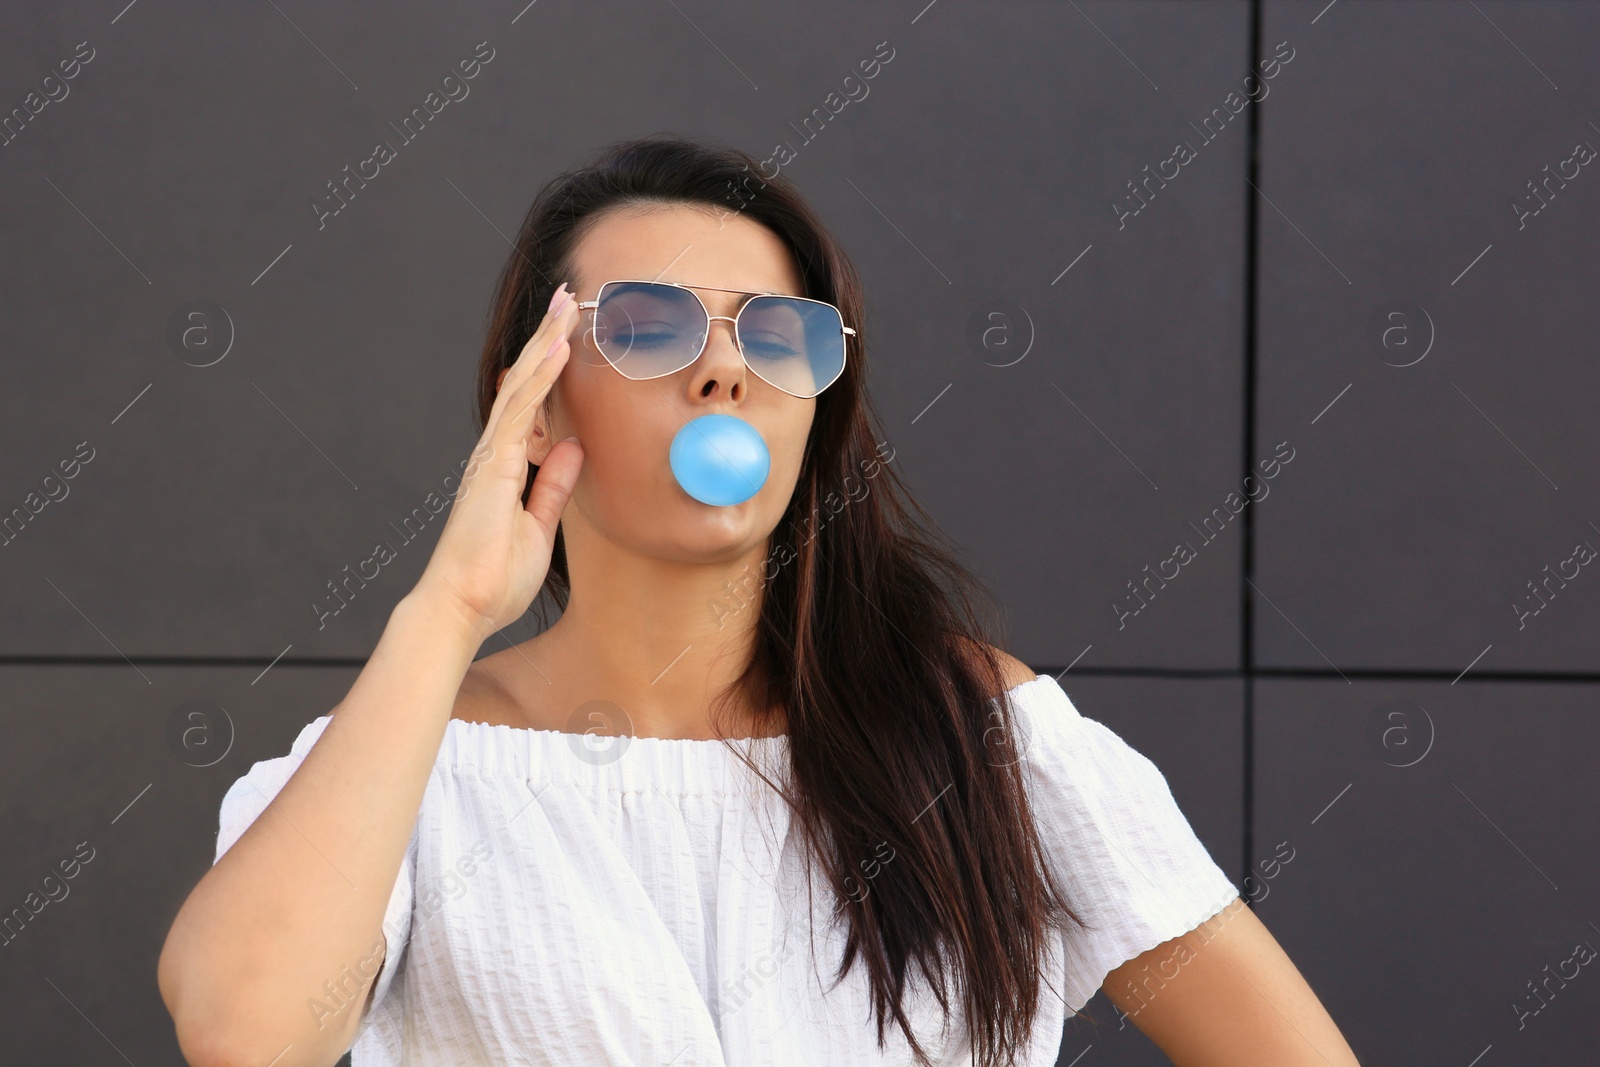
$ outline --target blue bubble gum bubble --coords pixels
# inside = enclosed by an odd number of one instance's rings
[[[678,431],[671,442],[669,457],[674,476],[682,488],[693,498],[708,505],[725,506],[736,505],[753,497],[763,486],[770,470],[770,454],[760,433],[743,419],[728,414],[707,414],[691,420]]]

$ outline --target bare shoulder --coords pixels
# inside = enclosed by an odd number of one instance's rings
[[[1032,681],[1038,677],[1037,673],[1020,660],[994,645],[986,644],[982,647],[992,654],[998,662],[1001,672],[1004,686],[1008,691],[1024,683]],[[967,643],[973,646],[974,654],[978,651],[973,641]]]
[[[995,653],[1001,667],[1005,685],[1008,690],[1037,678],[1037,672],[1015,657],[1004,651],[994,646],[990,646]]]

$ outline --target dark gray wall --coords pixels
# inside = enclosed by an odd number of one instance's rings
[[[0,21],[0,110],[63,91],[0,145],[1,516],[58,496],[7,533],[0,551],[0,660],[9,743],[0,759],[0,807],[7,829],[0,909],[10,910],[83,841],[95,850],[70,888],[0,951],[0,1001],[18,1062],[178,1062],[153,971],[170,918],[211,859],[220,795],[255,760],[284,753],[300,725],[337,702],[426,560],[442,517],[322,628],[310,605],[450,475],[473,444],[469,394],[490,284],[536,186],[607,139],[662,130],[715,136],[765,156],[782,140],[798,152],[787,167],[845,241],[869,287],[876,400],[898,463],[1009,608],[1012,652],[1058,677],[1080,707],[1157,760],[1201,836],[1238,882],[1291,844],[1258,907],[1367,1063],[1569,1063],[1600,1046],[1600,979],[1580,975],[1518,1029],[1528,984],[1600,934],[1595,790],[1600,579],[1573,558],[1576,545],[1600,546],[1594,351],[1600,179],[1573,149],[1600,147],[1600,5],[1574,2],[1303,2],[572,5],[529,6],[9,5]],[[495,51],[470,88],[322,227],[308,205],[483,40]],[[1159,1064],[1163,1057],[1098,997],[1107,1029],[1069,1023],[1062,1063]],[[895,56],[813,142],[794,128],[885,40]],[[168,729],[192,700],[215,708],[214,756],[179,755]],[[1128,184],[1157,170],[1182,140],[1192,154],[1134,215]],[[213,307],[204,347],[171,337],[197,300]],[[1245,83],[1256,61],[1292,53],[1269,81]]]

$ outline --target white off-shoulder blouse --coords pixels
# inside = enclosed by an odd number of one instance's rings
[[[387,952],[350,1052],[353,1067],[493,1065],[649,1065],[653,1067],[884,1067],[914,1062],[902,1033],[891,1023],[886,1050],[877,1047],[866,972],[860,961],[835,984],[846,929],[825,879],[814,876],[809,901],[798,833],[790,836],[787,805],[719,740],[607,738],[450,720],[383,921]],[[1072,928],[1052,939],[1040,1010],[1024,1065],[1055,1064],[1067,1015],[1086,1005],[1111,969],[1215,916],[1239,894],[1196,836],[1156,766],[1107,727],[1081,715],[1054,678],[1043,674],[1007,692],[1017,716],[1018,749],[1043,844],[1070,903],[1092,929]],[[232,846],[295,771],[332,717],[323,715],[303,728],[288,755],[258,762],[225,793],[215,858]],[[919,1040],[939,1064],[970,1064],[963,1020],[946,1020],[916,971],[905,1005]],[[786,781],[786,736],[735,741],[777,781]],[[851,893],[871,893],[870,862]],[[350,1010],[332,989],[325,1010]]]

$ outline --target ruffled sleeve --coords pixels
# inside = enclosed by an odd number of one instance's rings
[[[1082,716],[1052,676],[1042,675],[1014,690],[1024,771],[1043,846],[1069,903],[1090,928],[1072,927],[1062,936],[1066,968],[1064,994],[1069,1011],[1077,1012],[1094,996],[1109,972],[1130,959],[1196,928],[1239,896],[1238,890],[1214,861],[1179,808],[1160,769],[1102,723]]]
[[[306,725],[293,743],[288,755],[257,762],[229,787],[221,802],[218,837],[213,865],[231,848],[275,797],[301,764],[332,718],[326,714]],[[360,1035],[386,996],[402,961],[402,954],[410,935],[418,833],[414,830],[387,906],[382,928],[386,948],[382,965],[373,985],[370,1007],[365,1007],[356,1034]]]

